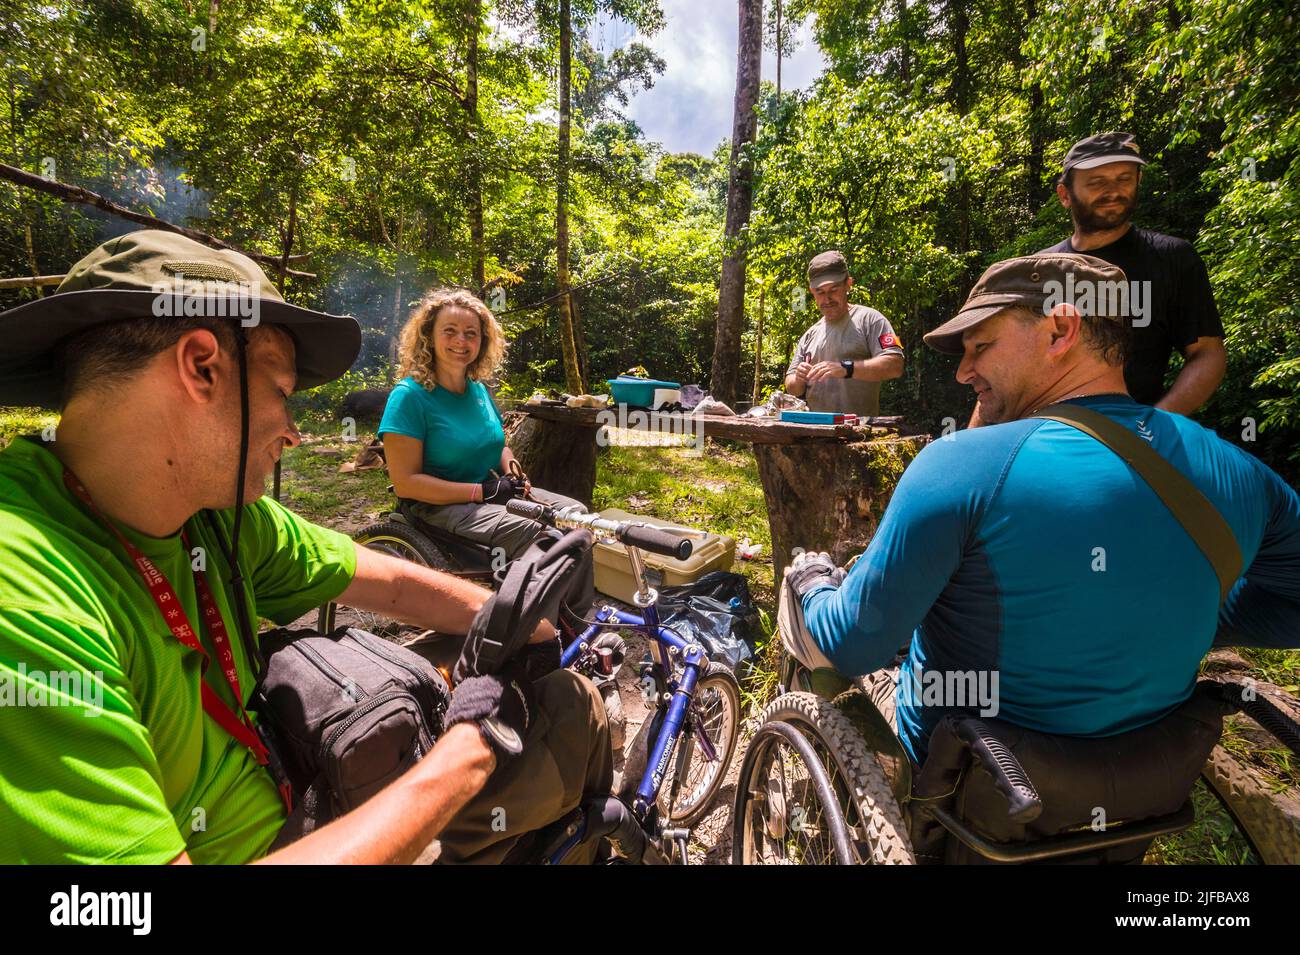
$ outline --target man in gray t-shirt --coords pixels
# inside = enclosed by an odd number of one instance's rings
[[[808,267],[808,281],[822,318],[805,332],[797,343],[784,381],[787,393],[804,398],[811,410],[873,416],[879,414],[879,394],[881,381],[901,377],[904,363],[902,347],[889,321],[879,312],[861,304],[849,305],[848,294],[853,285],[843,254],[834,250],[816,255]]]

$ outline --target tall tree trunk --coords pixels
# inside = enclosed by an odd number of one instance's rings
[[[557,243],[557,278],[561,341],[567,390],[574,394],[585,392],[586,388],[577,355],[570,288],[569,256],[568,188],[571,124],[571,51],[572,41],[571,0],[560,0],[559,48],[559,131],[557,173],[557,208],[556,221]]]
[[[296,206],[299,188],[299,181],[295,180],[290,193],[287,225],[280,230],[281,240],[281,256],[279,273],[277,279],[277,287],[279,292],[283,298],[286,277],[296,231],[297,217],[297,210]]]
[[[967,47],[967,38],[969,31],[969,20],[966,6],[967,0],[948,0],[947,7],[951,43],[953,48],[954,64],[954,72],[952,84],[952,101],[959,114],[963,116],[969,112],[972,87]]]
[[[1029,149],[1026,174],[1026,198],[1029,212],[1032,216],[1048,195],[1043,182],[1045,143],[1045,119],[1043,115],[1044,100],[1041,84],[1035,80],[1028,90],[1028,127]],[[1021,35],[1022,41],[1032,28],[1037,15],[1037,0],[1026,0],[1026,12],[1025,27]],[[1024,58],[1021,54],[1018,59],[1023,70]]]
[[[753,203],[753,170],[748,148],[755,142],[757,121],[755,111],[760,81],[762,38],[762,0],[738,0],[739,41],[725,229],[725,250],[720,282],[718,315],[710,383],[712,396],[729,404],[734,403],[739,392],[740,341],[744,312],[744,288],[746,272],[746,249],[745,234]]]
[[[761,286],[755,350],[755,365],[751,404],[758,404],[759,400],[762,370],[762,354],[765,312],[765,286]]]
[[[392,331],[389,337],[390,342],[387,380],[391,385],[395,380],[399,356],[400,335],[402,323],[402,309],[404,285],[403,280],[401,258],[405,227],[405,207],[400,205],[396,224],[395,287],[393,304]]]
[[[783,15],[782,0],[776,0],[775,6],[776,20],[776,28],[775,32],[776,42],[776,92],[777,102],[779,108],[782,88],[782,19]]]
[[[590,380],[589,354],[581,313],[576,296],[571,291],[567,298],[569,306],[577,352],[580,379],[584,384]]]
[[[911,53],[909,36],[907,0],[896,0],[896,16],[900,40],[900,82],[903,87],[908,87],[911,83]]]
[[[954,61],[954,73],[951,91],[953,104],[962,117],[969,113],[972,86],[967,47],[967,38],[969,31],[969,20],[966,6],[967,0],[948,0],[947,10]],[[969,179],[958,172],[958,228],[957,245],[960,252],[968,251],[971,247],[971,203]]]
[[[34,249],[31,225],[29,221],[25,226],[24,232],[25,236],[25,244],[29,265],[33,278],[39,277],[40,273]],[[39,285],[34,285],[37,298],[44,298],[44,293],[43,288]]]
[[[482,0],[468,0],[467,19],[466,85],[463,103],[467,118],[469,150],[467,166],[469,224],[471,239],[473,285],[480,296],[485,295],[485,247],[481,163],[481,126],[478,105],[478,67],[479,37],[482,21]]]

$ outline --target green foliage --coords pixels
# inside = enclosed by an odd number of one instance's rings
[[[950,316],[981,269],[998,258],[1039,250],[1068,234],[1069,219],[1052,192],[1055,169],[1071,141],[1102,128],[1136,132],[1147,157],[1138,222],[1195,241],[1210,270],[1231,356],[1228,378],[1199,418],[1300,484],[1300,317],[1297,313],[1300,149],[1294,10],[1267,0],[947,0],[927,5],[891,0],[784,0],[783,42],[788,51],[800,23],[810,21],[829,68],[806,92],[762,90],[750,248],[744,379],[753,370],[760,300],[765,311],[758,392],[779,386],[795,338],[816,316],[797,296],[810,255],[833,246],[848,254],[858,283],[852,297],[884,311],[908,347],[905,378],[884,385],[883,406],[934,430],[967,417],[972,397],[954,378],[955,363],[924,348],[920,336]],[[290,300],[358,317],[365,331],[359,369],[370,381],[393,363],[393,338],[419,296],[431,286],[472,282],[471,196],[478,171],[489,296],[512,343],[500,380],[507,399],[563,377],[555,299],[555,64],[558,4],[536,0],[379,0],[369,3],[137,0],[36,5],[0,0],[0,142],[9,163],[70,182],[270,255],[311,253],[292,265],[318,277],[283,282]],[[729,144],[706,155],[667,155],[621,112],[631,91],[652,84],[664,66],[644,44],[598,50],[586,30],[613,14],[650,36],[666,25],[657,0],[574,0],[574,116],[570,200],[572,278],[591,385],[638,363],[658,378],[706,384],[713,353]],[[62,272],[100,239],[134,226],[9,185],[0,187],[0,267],[5,275]],[[477,40],[477,114],[468,101],[471,38]],[[32,289],[4,293],[4,306],[34,297]],[[336,398],[305,398],[316,414]],[[772,3],[768,3],[768,46],[775,44]]]

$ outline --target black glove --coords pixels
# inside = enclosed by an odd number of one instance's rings
[[[456,686],[444,720],[446,730],[460,722],[475,722],[486,740],[503,755],[516,755],[521,752],[536,710],[535,694],[521,663],[515,660],[498,674],[471,677]]]
[[[837,568],[827,553],[807,553],[801,557],[787,575],[796,596],[801,600],[813,590],[826,584],[838,588],[846,576],[846,572],[841,568]]]
[[[503,504],[521,494],[523,485],[509,477],[490,477],[481,482],[482,494],[482,504]]]

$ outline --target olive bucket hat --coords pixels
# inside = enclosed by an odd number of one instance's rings
[[[62,369],[56,366],[55,353],[61,340],[86,329],[126,319],[202,317],[232,319],[247,328],[265,322],[282,328],[292,336],[296,344],[297,391],[337,379],[352,366],[361,348],[361,331],[355,318],[320,312],[286,303],[262,270],[249,257],[235,251],[214,249],[179,234],[160,230],[139,230],[108,240],[73,265],[54,293],[0,313],[0,404],[58,408],[62,395]]]

